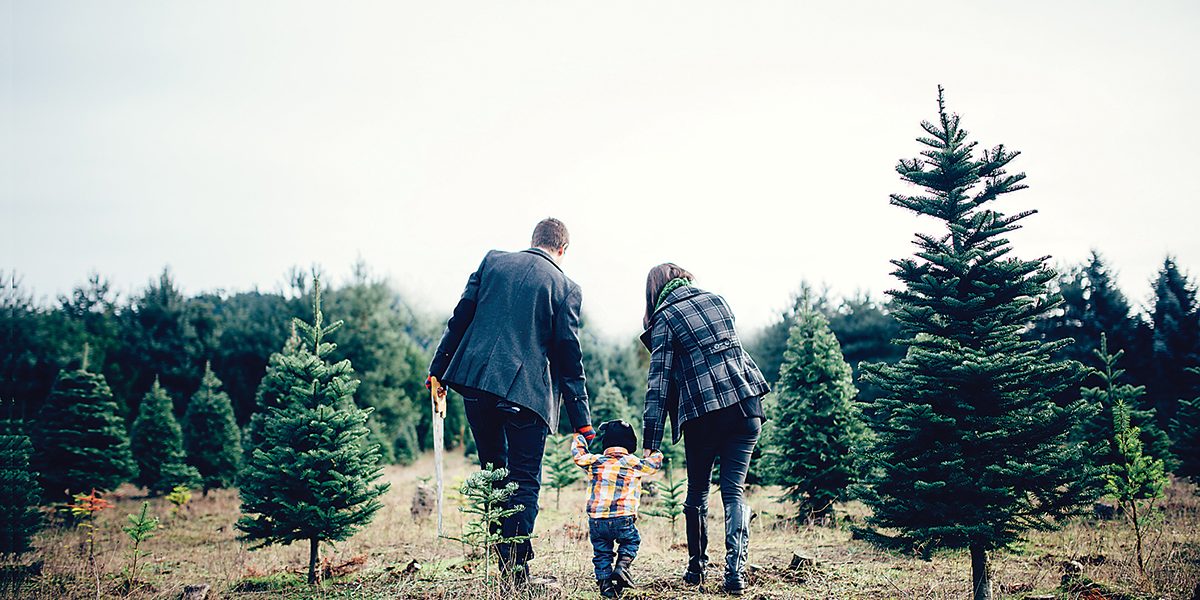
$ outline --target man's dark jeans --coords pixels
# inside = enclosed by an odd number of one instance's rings
[[[539,415],[529,409],[516,406],[494,397],[465,398],[465,412],[473,434],[481,467],[506,468],[510,471],[507,481],[517,482],[518,488],[507,506],[524,505],[524,510],[508,518],[502,523],[502,534],[507,537],[532,535],[538,512],[542,460],[549,428]],[[534,556],[530,541],[507,545],[501,545],[498,549],[502,566],[511,568],[523,565]]]
[[[606,518],[589,518],[589,535],[594,551],[593,561],[596,580],[607,581],[612,577],[614,562],[617,555],[627,556],[631,559],[636,557],[640,544],[640,536],[635,524],[635,516],[619,516]],[[616,545],[620,546],[614,551]]]

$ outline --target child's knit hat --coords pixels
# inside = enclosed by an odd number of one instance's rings
[[[612,447],[624,447],[627,451],[632,452],[636,449],[637,441],[636,435],[631,424],[622,420],[614,420],[603,423],[600,428],[603,446],[606,450]]]

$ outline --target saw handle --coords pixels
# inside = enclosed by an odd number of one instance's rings
[[[435,415],[444,418],[446,415],[446,388],[438,381],[437,377],[431,375],[429,378],[429,387],[431,394],[432,410]]]

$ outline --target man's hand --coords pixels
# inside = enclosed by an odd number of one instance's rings
[[[584,426],[577,429],[576,432],[584,437],[586,441],[590,443],[596,436],[596,434],[594,430],[590,424]]]

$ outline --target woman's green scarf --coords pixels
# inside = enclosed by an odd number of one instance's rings
[[[655,305],[655,310],[657,310],[662,304],[668,295],[677,288],[690,284],[689,280],[682,278],[675,278],[668,282],[661,291]]]

